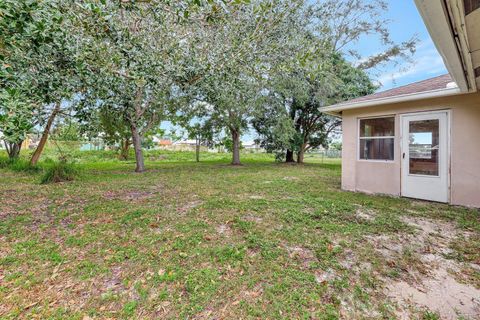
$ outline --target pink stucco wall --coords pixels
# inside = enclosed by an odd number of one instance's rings
[[[450,184],[450,203],[468,206],[480,207],[480,93],[464,95],[385,105],[381,106],[349,110],[344,111],[342,115],[343,146],[342,157],[342,188],[346,190],[397,195],[401,195],[400,123],[400,114],[407,113],[436,110],[450,110],[451,135],[450,139],[451,145],[450,167],[451,171]],[[395,161],[372,161],[358,160],[358,118],[380,116],[395,115]]]

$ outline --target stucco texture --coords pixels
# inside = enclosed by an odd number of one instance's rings
[[[450,110],[450,204],[480,207],[480,92],[462,95],[390,104],[380,106],[346,110],[342,112],[343,149],[342,154],[342,188],[346,190],[386,194],[401,196],[401,166],[400,115],[407,113],[441,110]],[[358,160],[358,118],[395,115],[395,152],[394,161],[372,161]]]

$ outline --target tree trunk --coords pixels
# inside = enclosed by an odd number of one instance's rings
[[[122,142],[121,140],[121,148],[120,152],[119,159],[124,161],[128,160],[129,152],[130,140],[129,138],[125,138]]]
[[[136,166],[135,172],[141,172],[145,171],[145,168],[143,154],[141,142],[141,136],[137,128],[134,124],[130,124],[131,131],[132,135],[132,140],[135,152]]]
[[[45,127],[38,145],[30,161],[30,165],[34,166],[35,165],[37,164],[40,157],[46,144],[50,132],[51,126],[52,126],[57,114],[60,110],[60,103],[56,103],[54,108],[49,118]]]
[[[240,134],[238,130],[232,129],[231,130],[233,144],[232,147],[233,154],[232,159],[232,165],[241,165],[240,158]]]
[[[295,162],[294,157],[294,152],[291,150],[287,150],[286,153],[286,157],[285,162],[287,163],[291,163]]]
[[[20,154],[21,147],[23,142],[23,140],[19,142],[10,142],[4,141],[5,146],[10,160],[18,159]]]
[[[297,163],[302,164],[304,163],[304,156],[306,147],[306,143],[303,143],[300,148],[300,149],[297,154]]]
[[[196,141],[196,162],[200,162],[200,141],[198,138]]]

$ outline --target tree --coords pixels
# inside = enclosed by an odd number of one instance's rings
[[[84,140],[80,132],[79,124],[69,117],[69,118],[57,124],[53,129],[51,134],[55,141],[75,142],[80,142]]]
[[[248,127],[248,118],[252,115],[255,108],[255,96],[257,92],[254,84],[245,79],[237,79],[234,77],[217,78],[218,82],[211,78],[209,80],[210,89],[204,98],[211,106],[210,121],[219,128],[226,129],[230,135],[232,143],[232,165],[240,165],[240,140],[242,132]]]
[[[290,72],[284,72],[276,76],[272,83],[270,99],[263,109],[263,113],[253,121],[254,126],[262,137],[263,143],[267,150],[274,150],[278,153],[284,153],[286,162],[293,162],[295,153],[297,163],[303,163],[304,155],[306,151],[320,146],[327,147],[329,142],[329,135],[339,127],[340,119],[324,114],[320,111],[320,107],[358,96],[372,93],[375,87],[364,72],[352,66],[338,54],[330,54],[327,50],[327,54],[317,53],[314,58]],[[280,133],[277,127],[286,127],[289,123],[294,130],[284,130]],[[272,117],[272,112],[280,116]],[[278,159],[284,156],[277,156]]]
[[[204,122],[198,122],[192,125],[190,125],[186,128],[188,132],[188,137],[191,139],[195,139],[196,143],[195,147],[196,155],[196,161],[199,162],[200,160],[200,150],[201,146],[205,146],[209,147],[214,145],[214,137],[215,133],[214,128],[208,120]]]
[[[215,14],[224,10],[218,5],[221,1],[202,2],[198,1],[93,1],[80,3],[77,13],[78,23],[84,27],[81,32],[82,46],[83,80],[90,107],[105,110],[127,124],[130,130],[131,140],[135,150],[136,172],[145,171],[142,149],[142,139],[145,134],[160,123],[173,103],[182,93],[182,86],[196,82],[197,73],[188,62],[191,61],[190,47],[198,35],[198,31],[215,18]]]
[[[128,160],[130,147],[132,143],[131,134],[131,130],[128,123],[122,116],[115,113],[111,113],[111,108],[104,108],[99,110],[99,125],[98,132],[103,134],[102,137],[108,145],[112,146],[119,145],[119,156],[118,156],[120,160]]]
[[[340,141],[335,141],[330,143],[329,148],[330,150],[334,150],[341,151],[342,149],[342,142]]]
[[[276,161],[282,161],[293,162],[293,152],[296,144],[291,142],[295,139],[296,133],[294,123],[289,114],[286,106],[280,102],[278,98],[274,96],[266,96],[261,106],[256,112],[252,120],[252,125],[259,136],[257,140],[261,147],[265,149],[267,153],[274,153]],[[286,154],[287,149],[291,154]],[[291,158],[286,159],[287,156]]]
[[[320,107],[372,93],[376,88],[371,81],[366,71],[389,63],[407,59],[415,51],[416,37],[399,44],[392,41],[388,31],[388,22],[381,18],[381,13],[388,7],[384,0],[369,1],[361,0],[326,0],[306,5],[302,14],[304,23],[293,23],[290,29],[295,31],[296,36],[288,44],[291,58],[281,62],[270,75],[267,89],[269,98],[264,104],[253,123],[261,138],[261,142],[267,150],[274,150],[279,154],[285,152],[277,158],[285,158],[287,162],[293,162],[296,153],[298,162],[302,163],[305,152],[309,149],[328,145],[330,133],[336,130],[340,124],[339,120],[319,112]],[[371,34],[378,34],[384,50],[380,53],[363,59],[354,65],[345,59],[349,57],[360,60],[360,56],[353,46],[361,37]],[[295,132],[284,130],[285,134],[279,134],[278,128],[289,124],[294,127]],[[279,115],[275,120],[270,119],[273,112]]]
[[[218,129],[221,125],[216,124],[211,117],[212,111],[212,106],[207,103],[198,101],[188,96],[186,96],[179,107],[174,109],[175,114],[170,115],[173,124],[178,125],[185,129],[187,133],[187,138],[195,140],[196,161],[200,162],[200,152],[201,146],[205,146],[209,147],[214,145],[215,136],[219,133]]]
[[[33,127],[32,123],[32,119],[34,115],[32,105],[28,100],[28,98],[22,95],[22,93],[14,89],[5,89],[0,92],[0,130],[3,134],[3,139],[10,160],[18,159],[22,144]]]
[[[327,43],[334,52],[357,61],[356,67],[362,70],[371,70],[392,62],[395,66],[402,61],[410,61],[411,54],[415,52],[418,39],[416,34],[399,43],[392,40],[389,29],[391,21],[382,17],[388,10],[388,2],[384,0],[320,0],[308,6],[306,12],[306,21],[309,21],[308,30]],[[362,57],[354,45],[365,36],[375,36],[383,49],[367,57]]]
[[[321,146],[327,148],[330,134],[336,130],[341,123],[340,119],[320,112],[321,107],[357,97],[373,93],[376,88],[366,74],[361,70],[353,67],[338,54],[334,54],[332,65],[333,72],[329,76],[322,78],[308,76],[304,79],[308,87],[306,100],[302,100],[293,98],[291,108],[296,130],[299,138],[299,144],[297,154],[297,163],[303,163],[305,151]]]
[[[25,47],[28,40],[22,36],[26,33],[31,34],[30,30],[25,32],[26,29],[35,29],[31,27],[33,20],[30,14],[34,3],[30,7],[24,3],[11,1],[5,1],[0,3],[0,110],[0,130],[3,134],[3,138],[6,149],[10,159],[18,158],[21,148],[21,146],[27,135],[33,127],[35,103],[29,96],[28,83],[31,79],[28,74],[24,74],[26,64],[22,58],[25,56]]]
[[[118,157],[121,160],[128,160],[129,156],[130,147],[132,143],[130,126],[127,121],[125,121],[122,115],[111,111],[114,108],[106,107],[105,103],[101,109],[96,105],[95,101],[91,101],[84,96],[75,107],[76,117],[80,119],[80,132],[84,134],[90,139],[95,139],[100,136],[105,143],[111,147],[118,147],[119,152]]]
[[[135,151],[136,172],[141,172],[145,170],[142,148],[142,136],[153,127],[159,124],[162,118],[164,106],[168,101],[173,83],[174,60],[178,58],[180,50],[177,37],[171,35],[175,34],[175,15],[166,11],[161,11],[160,5],[154,3],[112,2],[114,1],[96,2],[92,1],[80,7],[80,15],[86,26],[82,31],[84,57],[81,58],[85,65],[84,81],[90,106],[101,110],[98,114],[103,114],[104,128],[119,126],[118,132],[124,136],[123,126],[128,126],[132,143]],[[129,141],[124,139],[124,152],[128,149]],[[111,115],[107,119],[106,114]]]
[[[199,61],[205,61],[212,66],[205,71],[206,75],[199,79],[196,98],[209,104],[211,108],[209,116],[213,123],[217,125],[232,137],[232,165],[240,165],[240,140],[242,133],[247,127],[257,108],[262,95],[264,78],[272,67],[272,62],[281,60],[283,56],[283,43],[288,32],[288,22],[295,17],[302,1],[272,1],[253,1],[228,13],[228,17],[204,32],[204,39],[202,43],[208,44],[208,51],[198,47],[196,51],[207,52],[206,57]]]
[[[60,0],[37,1],[21,0],[4,0],[0,5],[0,42],[1,46],[0,57],[3,66],[8,66],[1,74],[0,80],[4,88],[14,88],[29,97],[29,101],[36,110],[36,116],[32,120],[31,127],[45,125],[41,139],[31,159],[31,165],[36,164],[42,152],[56,116],[61,113],[62,99],[71,97],[76,88],[75,73],[75,47],[72,34],[65,25],[66,17],[64,10],[70,10],[69,2]]]

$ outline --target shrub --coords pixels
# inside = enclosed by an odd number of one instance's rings
[[[63,182],[66,181],[71,181],[75,179],[78,175],[78,170],[74,164],[65,160],[61,160],[57,162],[54,162],[47,167],[46,168],[40,182],[42,184]]]

